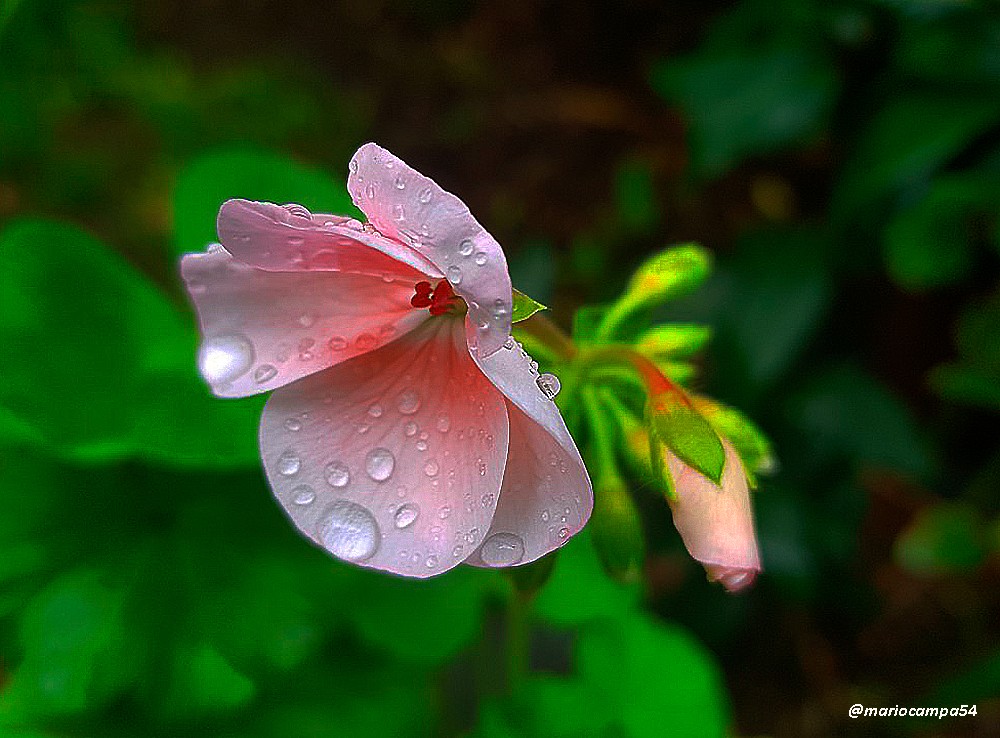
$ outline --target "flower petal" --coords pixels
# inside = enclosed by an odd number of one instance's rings
[[[493,517],[508,447],[508,418],[502,397],[471,361],[459,319],[437,317],[385,347],[276,391],[265,406],[261,426],[261,449],[267,475],[278,500],[301,532],[336,556],[361,565],[415,577],[435,576],[463,561],[480,542]]]
[[[478,334],[478,352],[483,357],[499,350],[510,333],[512,304],[512,290],[505,257],[500,246],[475,219],[462,201],[376,144],[368,143],[361,147],[351,160],[348,188],[354,202],[383,234],[411,245],[430,260],[451,282],[455,291],[469,305],[469,319]]]
[[[712,481],[685,464],[670,452],[666,452],[666,461],[674,483],[676,498],[671,504],[674,523],[692,557],[704,565],[711,581],[720,581],[732,592],[750,585],[761,568],[747,480],[740,458],[730,443],[724,440],[726,459],[721,486],[716,486]]]
[[[535,365],[514,340],[510,339],[501,350],[488,357],[475,359],[483,372],[508,399],[508,412],[510,420],[510,447],[497,512],[483,545],[467,563],[483,566],[498,566],[528,563],[561,546],[585,525],[593,509],[593,491],[584,463],[554,401],[541,389]],[[516,555],[521,547],[524,555]]]
[[[331,270],[398,277],[412,277],[416,282],[426,277],[439,278],[445,276],[428,259],[407,246],[364,227],[357,221],[347,217],[311,213],[300,205],[284,205],[235,199],[224,202],[218,214],[217,227],[220,241],[235,258],[251,266],[271,271],[327,271]]]
[[[198,313],[203,339],[199,354],[199,368],[215,394],[224,397],[241,397],[270,390],[386,344],[428,319],[428,312],[412,308],[413,281],[408,277],[386,282],[383,277],[342,272],[275,272],[256,269],[238,261],[222,247],[216,246],[205,253],[184,255],[181,270]]]

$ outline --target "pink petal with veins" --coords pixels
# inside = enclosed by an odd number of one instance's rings
[[[498,243],[476,220],[462,201],[376,144],[369,143],[362,146],[351,159],[348,189],[354,202],[382,234],[410,245],[439,269],[453,285],[455,292],[465,300],[469,308],[468,320],[478,336],[477,351],[483,357],[500,349],[511,332],[512,289],[504,254]]]
[[[761,567],[747,480],[740,458],[728,441],[722,441],[727,455],[721,485],[717,486],[710,480],[684,463],[670,452],[666,452],[666,462],[673,480],[677,500],[671,502],[674,523],[692,557],[704,565],[711,581],[720,581],[730,592],[738,591],[752,584]]]
[[[224,397],[240,397],[271,390],[381,346],[412,329],[429,318],[427,311],[415,311],[410,304],[414,282],[409,266],[402,264],[389,283],[381,276],[340,272],[269,272],[243,264],[218,245],[204,254],[187,254],[182,261],[182,273],[198,313],[203,340],[199,353],[199,368],[215,394]],[[355,244],[356,249],[372,250]]]
[[[554,401],[539,385],[537,366],[514,340],[510,339],[500,350],[487,357],[476,357],[477,364],[494,385],[507,396],[510,421],[510,448],[496,516],[482,547],[468,563],[483,566],[498,566],[529,563],[564,544],[585,525],[593,509],[593,491],[584,463]]]
[[[271,271],[339,271],[369,274],[412,277],[416,280],[427,277],[440,278],[444,276],[429,260],[406,245],[366,228],[359,222],[342,216],[312,214],[301,206],[239,200],[229,200],[222,205],[216,222],[220,241],[235,258],[251,266]]]
[[[485,378],[470,357],[461,320],[453,316],[430,320],[391,344],[276,391],[265,406],[259,435],[266,473],[280,503],[301,532],[334,555],[351,562],[408,576],[425,577],[439,574],[464,561],[481,542],[494,516],[507,454],[508,420],[503,398]]]

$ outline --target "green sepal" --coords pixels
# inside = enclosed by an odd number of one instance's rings
[[[689,466],[701,473],[716,484],[720,484],[725,463],[725,450],[718,435],[706,418],[694,409],[685,404],[681,397],[658,397],[655,404],[650,405],[650,424],[665,447]]]
[[[774,465],[771,443],[762,430],[739,410],[705,398],[694,398],[695,405],[719,435],[730,441],[742,461],[751,487],[756,487],[756,473],[765,471]]]
[[[672,476],[666,463],[664,455],[666,449],[664,444],[657,434],[654,424],[649,425],[649,447],[650,461],[654,477],[661,483],[663,494],[669,502],[676,502],[678,498]]]
[[[512,324],[525,320],[540,311],[548,308],[527,295],[515,289],[514,288],[513,293]]]
[[[554,570],[559,551],[554,551],[526,565],[507,568],[506,573],[515,590],[523,595],[530,596],[537,594],[548,581]]]

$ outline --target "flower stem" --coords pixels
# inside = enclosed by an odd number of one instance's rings
[[[507,691],[512,694],[519,688],[529,674],[530,662],[530,615],[532,595],[515,589],[507,602],[506,633],[506,649]]]
[[[551,320],[541,313],[536,313],[529,318],[516,324],[517,329],[531,336],[537,341],[548,348],[551,352],[560,358],[566,360],[571,359],[577,355],[578,349],[570,337]]]

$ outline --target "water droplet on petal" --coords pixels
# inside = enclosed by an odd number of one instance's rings
[[[346,487],[350,480],[350,473],[347,465],[339,461],[328,463],[324,469],[324,475],[328,485],[338,488]]]
[[[448,432],[451,426],[450,418],[446,415],[442,415],[437,418],[436,427],[439,432],[446,433]]]
[[[298,323],[303,327],[307,328],[313,325],[314,321],[314,317],[308,313],[301,315],[298,319]]]
[[[491,535],[484,543],[480,551],[483,562],[489,566],[507,566],[515,564],[521,561],[524,555],[524,542],[520,537],[511,533],[502,532]]]
[[[299,472],[301,464],[301,460],[295,452],[289,449],[282,453],[279,457],[277,463],[279,473],[285,476],[292,476]]]
[[[394,517],[394,523],[396,528],[401,529],[407,528],[415,522],[419,516],[419,508],[416,504],[408,503],[400,506],[395,512]]]
[[[415,422],[409,421],[404,426],[404,434],[408,437],[412,437],[417,434],[418,427]]]
[[[335,351],[339,351],[344,350],[348,346],[348,342],[344,337],[338,336],[334,336],[329,340],[328,344],[331,349]]]
[[[264,383],[274,378],[277,374],[277,370],[272,364],[262,364],[254,372],[253,377],[256,383]]]
[[[289,215],[296,218],[307,220],[311,220],[311,212],[305,207],[299,204],[289,203],[284,206]]]
[[[436,567],[438,563],[438,559],[436,555],[432,554],[426,558],[425,565],[427,568],[431,569]]]
[[[418,195],[418,199],[420,203],[425,204],[431,200],[432,196],[432,191],[430,187],[424,187]]]
[[[427,442],[423,440],[418,440],[415,445],[418,451],[422,452],[427,450],[428,446]]]
[[[406,185],[403,176],[397,176],[394,181],[395,187],[399,190],[404,190]]]
[[[255,358],[253,346],[247,337],[241,334],[227,334],[208,339],[201,347],[199,354],[199,368],[204,378],[212,384],[223,384],[231,382],[249,371]]]
[[[451,512],[451,507],[446,505],[440,508],[438,515],[442,520],[446,519],[450,516]]]
[[[376,194],[375,186],[371,183],[369,183],[366,189],[366,193],[369,199],[374,199]]]
[[[292,499],[294,504],[302,506],[309,505],[315,500],[316,496],[315,492],[311,486],[307,485],[299,485],[292,490]]]
[[[474,249],[474,245],[471,239],[463,239],[459,245],[458,250],[459,254],[463,256],[463,257],[467,257],[471,255]]]
[[[482,266],[486,264],[488,260],[488,255],[484,252],[478,252],[475,256],[474,260],[477,265]]]
[[[301,422],[298,418],[292,417],[285,420],[284,426],[288,431],[295,432],[301,430],[302,426]]]
[[[456,285],[461,283],[462,277],[461,269],[456,265],[448,266],[447,273],[447,278],[449,282]]]
[[[405,209],[403,205],[396,203],[393,208],[393,212],[395,220],[401,222],[405,220]]]
[[[338,557],[350,561],[363,561],[372,557],[378,549],[381,535],[378,525],[373,515],[364,507],[348,500],[338,500],[332,504],[323,517],[320,525],[319,536],[320,542],[329,552]]]
[[[366,458],[366,470],[369,476],[375,481],[384,481],[392,475],[395,464],[395,459],[392,453],[386,448],[378,447],[369,452]]]
[[[358,171],[359,166],[356,160],[352,159],[349,164],[349,172],[355,175]]]
[[[549,373],[545,373],[539,375],[536,379],[536,383],[540,389],[547,398],[552,399],[559,393],[561,386],[559,379],[554,375]]]
[[[432,477],[436,476],[439,472],[439,464],[433,459],[426,461],[424,469],[425,473],[428,477]]]
[[[356,341],[356,345],[360,350],[365,351],[372,349],[376,343],[376,337],[369,333],[362,333],[357,336]]]
[[[383,409],[381,405],[377,403],[373,403],[368,409],[368,415],[374,418],[380,417],[383,413]]]
[[[410,415],[416,412],[420,406],[420,395],[414,390],[410,389],[401,393],[398,399],[398,408],[399,412],[406,415]]]

